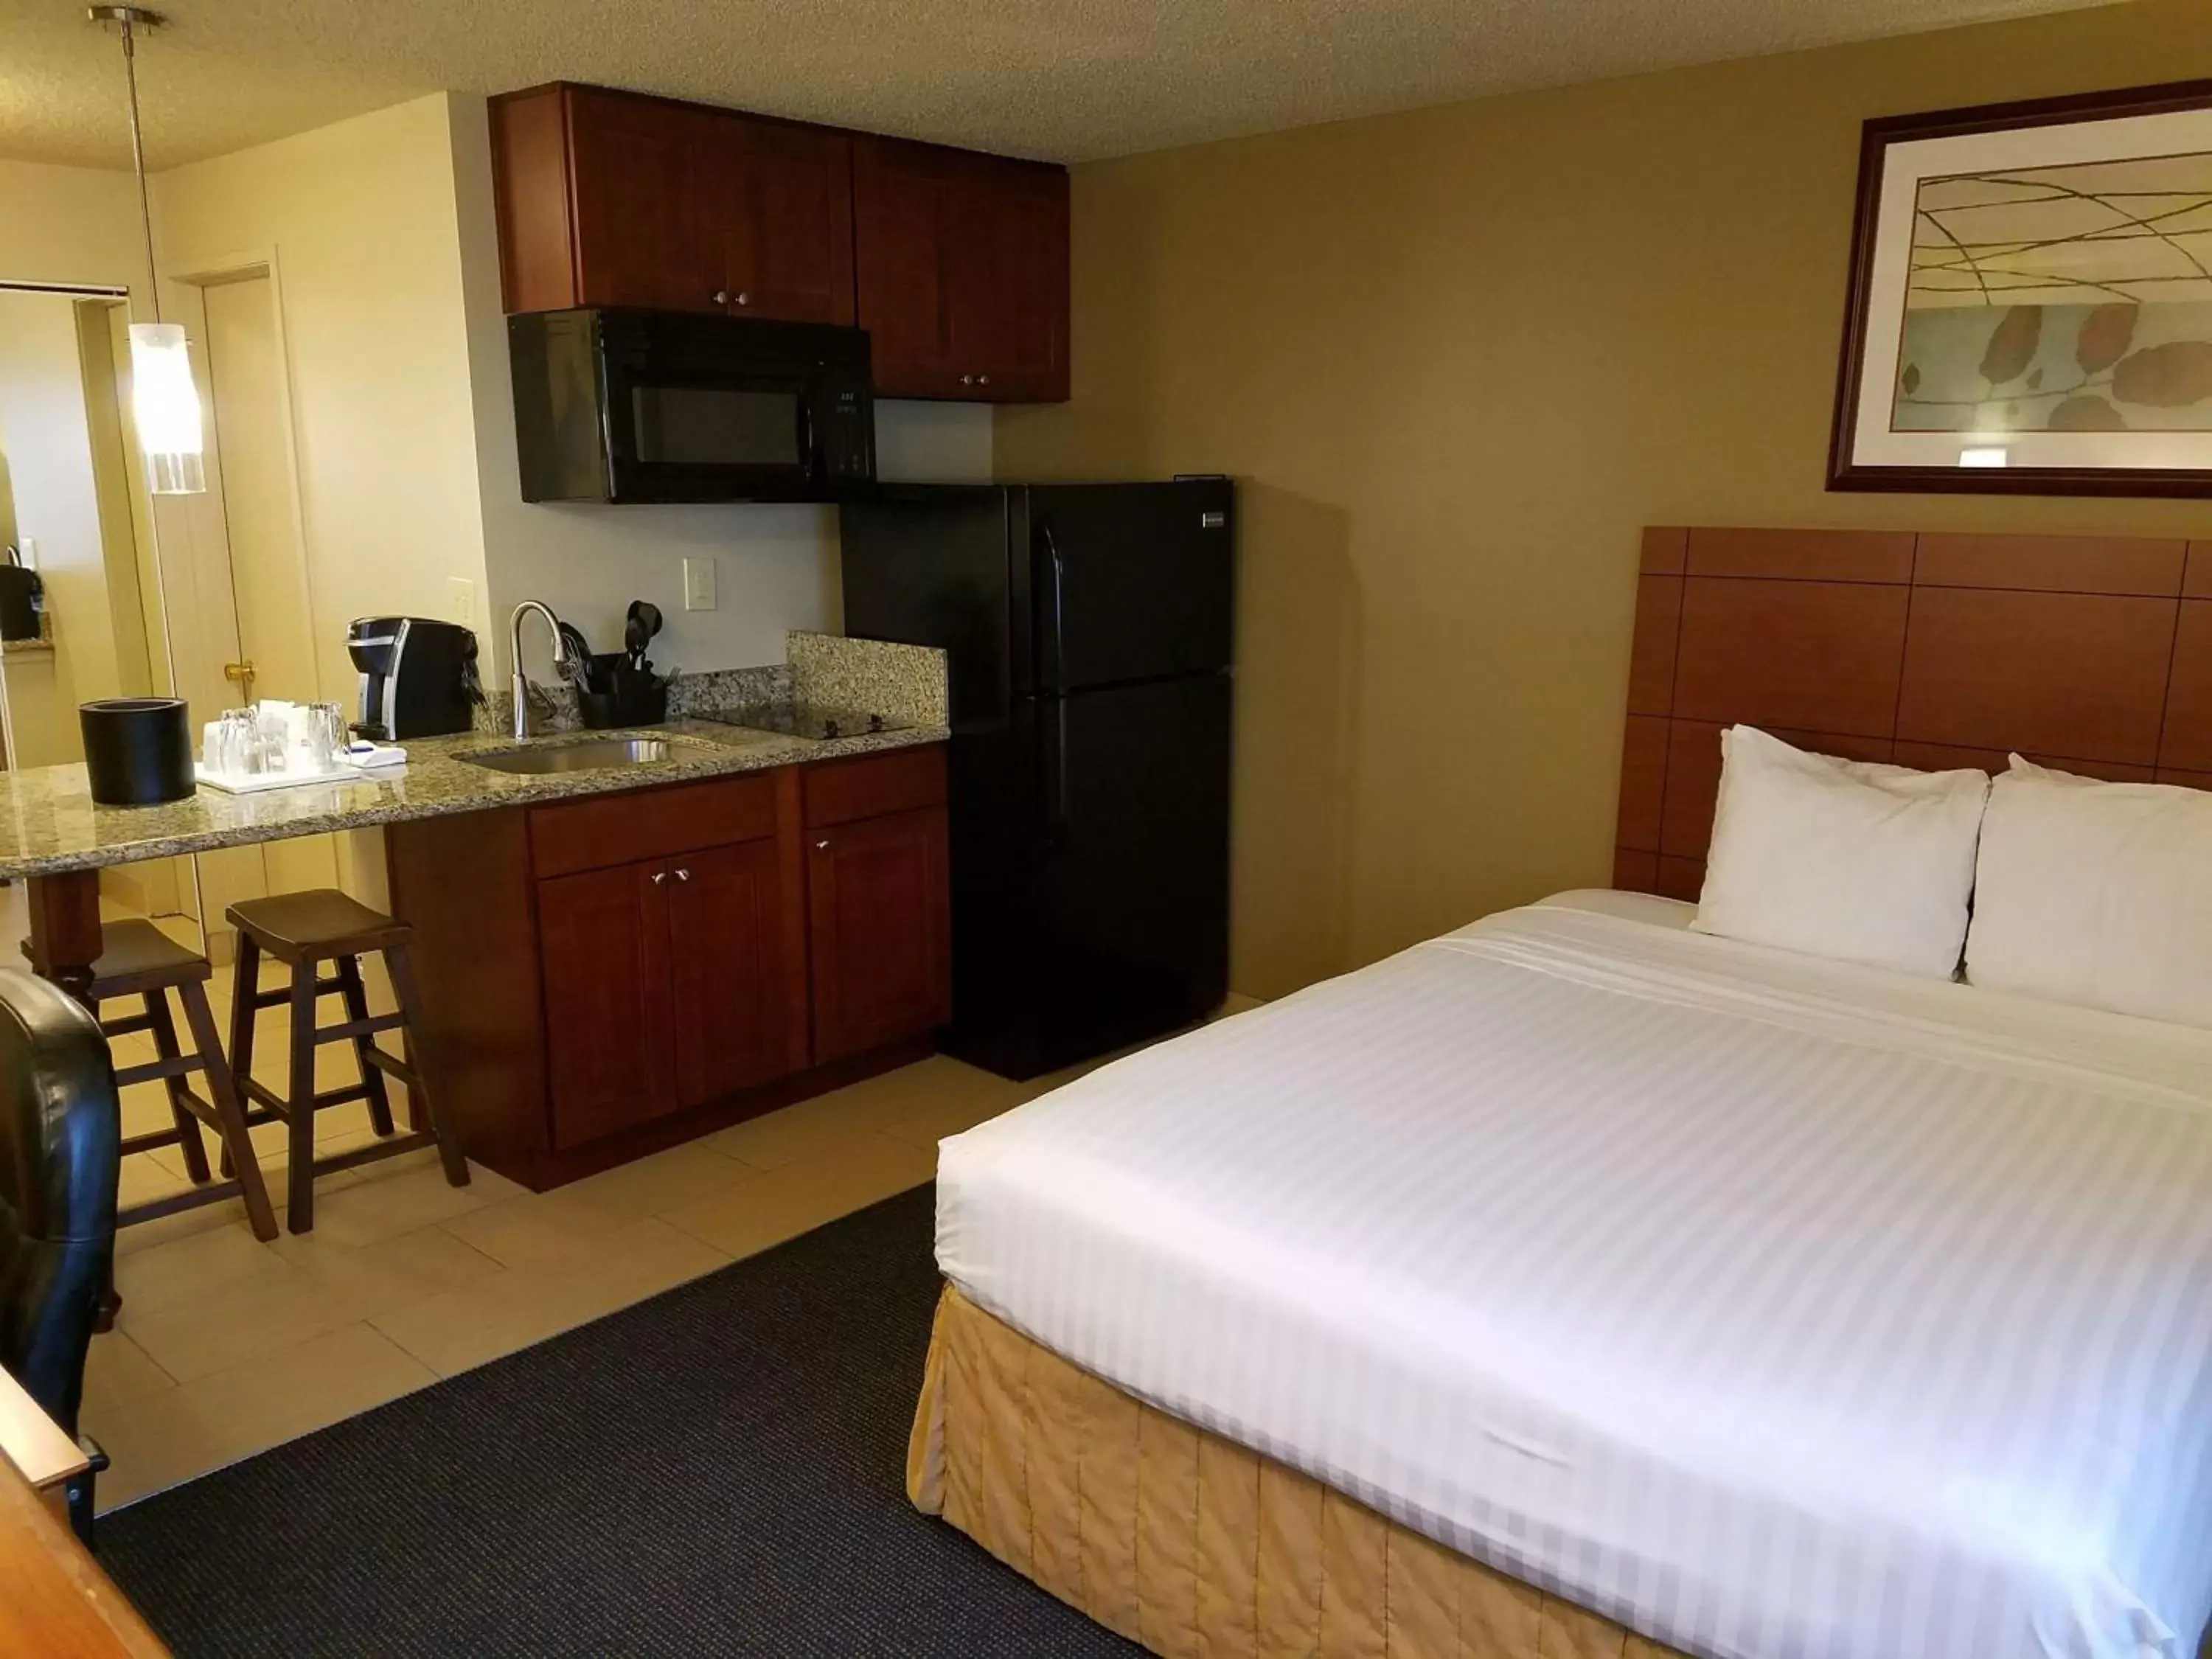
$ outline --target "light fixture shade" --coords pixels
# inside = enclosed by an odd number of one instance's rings
[[[131,356],[133,416],[144,460],[147,487],[154,494],[189,494],[204,491],[203,413],[199,396],[193,380],[185,328],[179,324],[133,324],[128,327]]]

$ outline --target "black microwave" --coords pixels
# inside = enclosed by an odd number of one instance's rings
[[[858,328],[624,309],[586,308],[514,315],[508,319],[522,498],[526,501],[613,503],[836,501],[873,483],[875,458],[869,336]]]

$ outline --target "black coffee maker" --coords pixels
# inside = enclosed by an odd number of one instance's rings
[[[356,619],[348,626],[347,649],[360,676],[359,714],[351,729],[360,737],[381,741],[466,732],[471,728],[474,707],[483,701],[477,670],[477,642],[472,631],[456,623],[423,617],[383,617]]]

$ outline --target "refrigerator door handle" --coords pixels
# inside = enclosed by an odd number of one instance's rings
[[[1051,610],[1053,650],[1051,683],[1056,685],[1064,684],[1065,671],[1064,611],[1064,562],[1049,522],[1039,526],[1045,549],[1051,563]]]
[[[1044,744],[1048,768],[1044,821],[1040,839],[1040,846],[1048,855],[1064,848],[1067,837],[1067,707],[1066,698],[1052,699],[1052,734]]]

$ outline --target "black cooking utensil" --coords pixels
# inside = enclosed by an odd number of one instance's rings
[[[642,600],[633,600],[628,608],[625,628],[625,641],[631,665],[642,669],[645,665],[645,650],[651,639],[659,634],[663,625],[662,614],[657,606]]]

